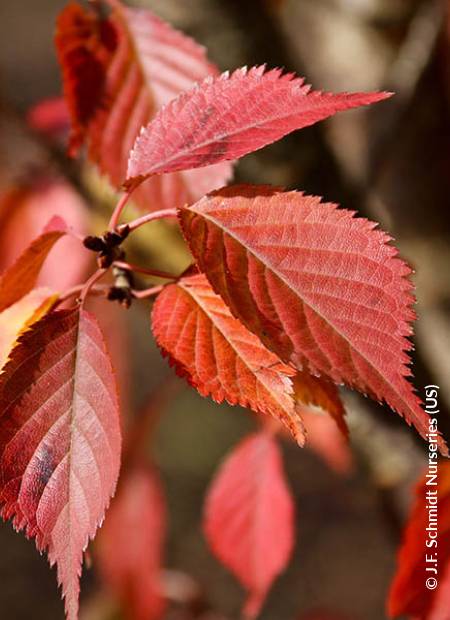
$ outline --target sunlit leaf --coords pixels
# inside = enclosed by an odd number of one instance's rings
[[[2,518],[12,520],[15,528],[34,538],[38,549],[46,551],[51,564],[57,564],[58,583],[62,586],[68,620],[76,620],[78,615],[79,580],[84,549],[94,535],[116,486],[120,460],[120,436],[118,403],[114,378],[101,333],[93,316],[81,309],[55,311],[49,314],[22,335],[0,377],[0,502]]]
[[[388,93],[351,93],[331,94],[313,90],[294,74],[284,74],[279,68],[268,71],[262,66],[249,69],[244,67],[231,74],[227,72],[216,78],[208,78],[192,90],[180,96],[162,109],[153,120],[139,135],[130,156],[127,175],[127,185],[132,188],[151,175],[192,169],[239,158],[279,139],[292,131],[308,126],[333,115],[337,112],[376,102],[389,97]]]
[[[427,438],[429,419],[406,376],[410,375],[408,351],[412,346],[407,337],[412,335],[411,323],[414,318],[412,284],[408,278],[411,270],[400,258],[388,235],[377,229],[375,224],[333,204],[322,203],[319,198],[296,192],[285,192],[265,186],[236,186],[214,192],[190,207],[181,209],[180,216],[186,238],[201,270],[206,274],[215,291],[220,294],[235,316],[286,363],[344,384],[387,404],[415,426],[423,437]],[[441,437],[440,450],[447,454],[447,447]]]

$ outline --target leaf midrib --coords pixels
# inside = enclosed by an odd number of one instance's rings
[[[178,284],[182,290],[189,294],[199,308],[207,317],[214,327],[220,333],[227,343],[234,351],[236,356],[243,361],[245,365],[256,379],[260,383],[264,386],[264,388],[273,398],[284,411],[286,411],[285,405],[280,402],[278,398],[278,394],[273,392],[259,376],[253,367],[251,366],[238,350],[232,341],[217,324],[213,317],[208,310],[193,291],[193,287],[186,287],[180,283]],[[287,395],[293,397],[293,389],[292,378],[287,375],[283,375],[291,383],[292,389],[292,393],[290,394],[286,392]],[[288,410],[287,414],[292,414]],[[265,348],[263,344],[260,345]],[[254,333],[249,330],[252,334]]]
[[[218,220],[206,212],[198,211],[191,207],[188,211],[191,211],[200,217],[204,218],[221,230],[223,234],[227,234],[231,237],[242,247],[266,268],[270,269],[278,279],[282,281],[289,289],[296,296],[315,313],[335,332],[346,341],[350,348],[355,350],[368,364],[384,383],[388,385],[398,396],[412,414],[412,418],[416,418],[417,414],[405,400],[403,396],[391,382],[387,380],[366,356],[343,333],[320,312],[316,308],[309,300],[301,296],[278,270],[267,261],[263,260],[255,249],[249,247],[231,230],[224,228]]]

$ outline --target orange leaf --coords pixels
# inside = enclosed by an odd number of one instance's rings
[[[4,310],[21,299],[25,295],[33,289],[43,264],[54,245],[67,231],[65,224],[60,218],[55,218],[50,221],[45,231],[28,246],[18,258],[12,266],[7,269],[0,279],[0,311]]]
[[[17,340],[24,330],[40,319],[50,311],[57,299],[57,295],[52,294],[50,290],[41,288],[32,291],[2,312],[0,312],[0,370],[4,366]]]
[[[300,445],[304,444],[304,428],[294,400],[292,379],[295,371],[283,363],[237,320],[233,318],[221,298],[214,293],[203,274],[181,279],[177,284],[167,286],[156,300],[152,314],[152,329],[158,344],[164,355],[168,355],[180,375],[186,376],[189,382],[204,396],[208,395],[218,402],[226,400],[231,404],[248,407],[258,412],[272,415],[286,426]]]

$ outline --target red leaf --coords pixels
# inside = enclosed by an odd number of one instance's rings
[[[41,178],[29,186],[12,187],[0,197],[0,240],[2,247],[0,258],[0,269],[4,270],[11,266],[17,257],[37,236],[41,234],[46,223],[57,216],[62,216],[67,225],[79,235],[84,236],[88,233],[86,206],[75,191],[65,182],[53,179]],[[62,290],[78,284],[85,278],[87,269],[91,262],[92,256],[75,236],[69,234],[62,237],[45,261],[37,280],[38,286],[47,286],[54,290]]]
[[[52,312],[23,334],[0,378],[0,503],[4,520],[12,518],[15,529],[24,529],[27,537],[34,537],[39,550],[47,550],[50,563],[57,565],[58,581],[62,586],[68,620],[76,620],[78,610],[79,580],[84,549],[94,535],[116,486],[120,460],[120,435],[118,402],[113,374],[101,333],[93,316],[81,309]]]
[[[42,288],[33,290],[18,301],[0,313],[0,371],[8,359],[11,352],[18,338],[22,332],[49,312],[58,298],[56,295],[52,295],[51,290]]]
[[[417,485],[415,502],[404,533],[403,542],[399,552],[397,572],[392,583],[388,599],[388,615],[392,618],[405,615],[419,618],[423,620],[446,620],[450,616],[438,615],[437,610],[446,602],[446,610],[450,609],[450,599],[447,595],[449,591],[448,578],[444,578],[444,568],[447,564],[447,573],[450,569],[450,463],[441,461],[438,465],[438,485],[427,485],[426,475]],[[425,566],[435,567],[433,563],[426,563],[426,555],[437,557],[438,576],[426,571]],[[427,589],[426,584],[427,577],[437,577],[438,584],[437,589]],[[437,538],[433,538],[436,531],[426,529],[436,524],[429,520],[438,518]],[[430,540],[436,540],[437,545],[430,547],[426,544]],[[431,491],[430,501],[427,497],[427,491]]]
[[[299,444],[304,444],[304,428],[293,397],[293,387],[291,378],[296,372],[285,365],[237,320],[232,317],[228,309],[219,296],[215,295],[204,276],[197,275],[188,278],[184,278],[177,283],[166,287],[156,300],[152,314],[152,330],[164,355],[168,355],[180,375],[187,377],[189,382],[204,396],[210,396],[217,402],[227,401],[233,405],[237,404],[274,417],[282,422],[290,431]]]
[[[63,74],[64,90],[72,114],[72,151],[86,140],[89,146],[89,157],[118,189],[125,180],[129,153],[142,126],[150,121],[160,107],[210,74],[217,75],[217,68],[206,59],[205,50],[188,37],[175,30],[148,10],[124,7],[116,0],[111,0],[105,4],[113,7],[109,17],[104,19],[92,8],[85,10],[76,4],[69,5],[61,14],[58,20],[56,43]],[[177,206],[198,199],[206,192],[225,184],[231,173],[230,164],[223,164],[195,173],[177,174],[150,180],[132,197],[147,211]]]
[[[225,73],[216,79],[208,78],[193,90],[180,96],[161,110],[154,119],[140,134],[130,155],[127,177],[127,186],[134,187],[151,175],[195,168],[239,158],[279,139],[292,131],[311,125],[340,111],[376,102],[389,97],[389,93],[353,93],[333,94],[314,91],[294,74],[283,74],[279,68],[265,72],[265,66],[237,69],[233,74]]]
[[[116,31],[108,20],[100,16],[96,10],[86,10],[75,2],[70,2],[58,16],[55,37],[55,42],[59,60],[62,67],[64,94],[70,113],[72,122],[71,143],[71,151],[76,150],[82,144],[84,132],[89,123],[95,116],[100,106],[106,103],[103,92],[106,78],[106,68],[111,59],[118,44]]]
[[[405,338],[413,333],[410,324],[415,315],[411,307],[414,301],[409,267],[398,257],[388,235],[375,229],[375,224],[333,204],[321,203],[319,198],[267,187],[236,186],[213,193],[180,213],[184,233],[201,270],[205,272],[216,292],[220,294],[236,316],[285,362],[358,390],[380,401],[384,400],[418,430],[423,437],[427,436],[429,419],[406,376],[411,375],[408,352],[412,344]],[[443,453],[448,453],[445,443],[441,438],[439,447]]]
[[[204,521],[205,535],[212,550],[224,565],[235,575],[248,591],[249,596],[244,609],[246,617],[253,618],[257,616],[274,579],[282,572],[288,563],[294,543],[294,508],[291,496],[285,480],[279,448],[273,437],[264,433],[257,433],[248,437],[238,445],[226,459],[212,483],[206,502]]]
[[[49,222],[49,229],[45,231],[30,244],[23,252],[11,267],[1,276],[0,283],[0,311],[4,310],[19,300],[25,295],[32,290],[35,285],[44,261],[56,242],[67,232],[64,222],[58,219],[58,226],[54,226],[56,222]]]
[[[162,617],[165,606],[160,583],[161,577],[163,545],[165,534],[165,506],[159,480],[153,468],[142,463],[134,466],[121,481],[118,494],[113,501],[104,525],[98,534],[96,546],[99,569],[104,581],[121,603],[126,617],[136,620],[157,620]]]

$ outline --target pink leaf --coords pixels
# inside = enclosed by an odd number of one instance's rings
[[[87,212],[86,205],[74,190],[66,183],[57,179],[41,178],[32,184],[12,188],[0,197],[0,214],[2,251],[0,258],[0,269],[4,270],[11,266],[18,256],[34,238],[42,233],[45,225],[50,221],[55,222],[55,216],[63,218],[69,228],[83,237],[88,233]],[[91,255],[74,235],[67,234],[58,241],[43,265],[37,280],[38,286],[47,286],[55,290],[62,290],[78,284],[85,278],[92,259]]]
[[[151,175],[191,169],[239,158],[279,139],[292,131],[308,126],[333,115],[337,112],[376,102],[389,97],[389,93],[352,93],[333,94],[314,91],[294,74],[284,74],[278,69],[267,71],[263,66],[236,70],[233,74],[225,73],[215,79],[209,78],[189,92],[181,95],[161,110],[147,127],[140,134],[130,155],[127,177],[127,186],[134,187]]]
[[[189,208],[181,209],[180,216],[186,238],[201,270],[206,274],[215,291],[220,294],[235,316],[285,362],[356,389],[379,401],[384,400],[426,439],[429,427],[429,419],[406,376],[410,375],[408,350],[412,347],[407,337],[412,334],[411,322],[414,318],[412,284],[408,278],[411,270],[398,256],[389,236],[376,228],[376,224],[332,204],[322,203],[319,198],[296,192],[285,192],[265,186],[236,186],[214,192]],[[448,449],[441,437],[440,448],[445,455]]]
[[[289,560],[294,543],[294,508],[291,496],[285,480],[279,448],[273,437],[264,433],[256,433],[243,440],[226,459],[212,483],[206,502],[204,521],[205,535],[212,550],[222,563],[234,574],[247,590],[249,595],[244,610],[246,617],[255,619],[275,578],[284,570]]]
[[[141,462],[132,468],[122,479],[117,496],[113,500],[104,525],[99,533],[96,546],[98,563],[102,577],[122,606],[126,617],[136,620],[157,620],[161,618],[165,607],[161,585],[162,556],[165,533],[165,508],[160,482],[154,469]]]
[[[72,116],[72,151],[84,141],[88,143],[88,156],[109,179],[113,186],[119,188],[125,180],[129,153],[141,128],[153,118],[157,110],[179,94],[207,76],[218,74],[217,68],[208,61],[204,49],[188,37],[177,31],[148,10],[126,7],[116,0],[105,2],[112,10],[108,17],[102,17],[92,8],[85,9],[74,3],[66,7],[58,18],[56,41],[59,59],[62,67],[65,94]],[[206,192],[225,184],[231,174],[231,164],[224,163],[196,173],[181,173],[153,179],[132,196],[145,211],[174,207],[198,199]]]
[[[345,475],[351,471],[353,466],[353,457],[348,442],[334,421],[325,413],[314,412],[314,411],[302,409],[302,417],[306,428],[308,440],[306,446],[315,453],[332,469],[338,474]]]
[[[214,293],[203,274],[181,279],[177,284],[167,286],[156,300],[152,314],[152,329],[159,346],[175,365],[180,375],[186,376],[191,384],[204,396],[208,395],[218,402],[226,400],[230,403],[248,407],[258,412],[274,416],[286,426],[300,445],[304,444],[304,428],[295,401],[292,381],[295,371],[283,363],[237,320],[233,317],[220,297]]]
[[[68,620],[76,620],[78,613],[79,579],[83,553],[89,541],[94,535],[116,486],[120,460],[120,436],[118,403],[114,378],[101,333],[93,316],[81,309],[52,312],[23,334],[0,378],[0,406],[2,423],[0,427],[0,504],[3,519],[11,519],[16,530],[24,529],[27,537],[34,537],[39,550],[46,550],[51,565],[57,564],[58,581],[62,586]]]

